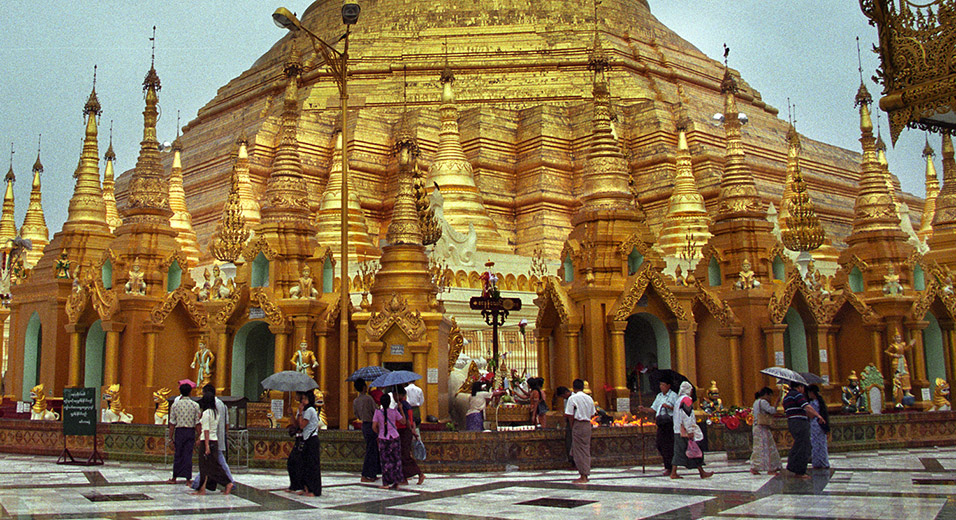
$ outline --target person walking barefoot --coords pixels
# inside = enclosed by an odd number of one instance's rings
[[[680,386],[678,394],[678,404],[674,419],[674,450],[670,479],[681,479],[676,470],[678,466],[683,466],[689,469],[698,469],[700,478],[705,479],[712,476],[714,472],[708,472],[703,469],[704,462],[703,455],[696,443],[703,439],[703,434],[696,422],[693,411],[692,385],[685,380]],[[690,446],[697,448],[697,453],[691,454]],[[691,441],[695,442],[692,446]]]

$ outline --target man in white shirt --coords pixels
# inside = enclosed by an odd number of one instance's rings
[[[421,415],[420,408],[424,403],[424,397],[423,390],[412,382],[410,382],[405,388],[407,396],[407,403],[412,407],[413,417],[416,425],[421,425]]]
[[[590,420],[596,413],[593,399],[584,392],[584,381],[580,379],[575,379],[572,384],[574,392],[566,401],[565,416],[571,421],[572,441],[571,453],[576,467],[581,477],[572,482],[576,484],[587,484],[590,471],[590,443],[592,426]]]
[[[670,377],[665,375],[659,382],[660,391],[650,408],[642,407],[642,411],[654,413],[657,430],[656,446],[662,457],[664,468],[664,475],[670,475],[674,450],[673,419],[678,397],[672,388],[673,383]]]

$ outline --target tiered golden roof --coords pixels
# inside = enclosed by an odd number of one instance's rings
[[[736,100],[739,89],[736,79],[725,64],[724,75],[721,84],[721,92],[724,98],[724,120],[723,124],[726,134],[726,161],[720,185],[720,203],[717,220],[720,220],[725,215],[741,212],[753,212],[762,216],[764,212],[750,168],[745,163],[745,156],[742,137],[742,123]]]
[[[936,211],[936,200],[940,190],[938,175],[933,160],[935,153],[930,145],[927,137],[923,155],[926,161],[925,180],[925,203],[918,235],[921,240],[926,241],[932,235],[933,229],[932,225]]]
[[[181,158],[182,146],[177,134],[177,138],[173,143],[172,147],[174,156],[169,178],[169,205],[174,214],[170,218],[170,225],[178,233],[176,239],[186,257],[190,267],[198,265],[200,253],[196,234],[193,229],[191,215],[186,205],[186,199],[183,184],[183,178]]]
[[[101,106],[96,95],[94,78],[94,86],[83,111],[86,118],[86,129],[83,147],[78,166],[74,175],[76,182],[73,195],[69,203],[67,220],[64,225],[63,230],[73,229],[94,230],[100,233],[109,233],[109,229],[106,219],[106,209],[100,182],[98,165],[99,161],[97,135],[97,118],[101,112]]]
[[[42,202],[40,174],[43,170],[39,150],[33,169],[33,179],[29,205],[20,229],[20,236],[31,241],[32,249],[25,252],[25,264],[27,268],[32,268],[42,256],[44,249],[49,242],[49,231],[45,221]]]
[[[8,247],[7,243],[17,237],[17,231],[14,214],[14,195],[13,186],[15,179],[11,159],[11,165],[5,177],[6,186],[5,193],[3,198],[2,213],[0,213],[0,248],[7,249]]]
[[[854,208],[855,216],[853,223],[853,232],[848,239],[848,243],[856,233],[885,230],[900,233],[900,220],[892,197],[887,188],[886,179],[879,161],[876,140],[873,134],[873,125],[870,110],[871,96],[862,81],[855,102],[859,108],[860,118],[861,141],[863,153],[861,167],[860,187]]]
[[[169,206],[169,186],[160,161],[159,145],[156,132],[156,125],[158,118],[158,93],[161,89],[161,82],[155,69],[152,65],[143,83],[146,103],[144,111],[144,132],[138,159],[130,181],[127,208],[124,218],[124,223],[135,222],[148,222],[167,225],[172,212]]]
[[[462,146],[458,123],[458,109],[456,105],[453,84],[455,79],[451,69],[446,66],[440,79],[442,85],[439,142],[435,158],[429,168],[426,186],[430,194],[436,183],[444,200],[443,212],[445,220],[457,231],[464,233],[468,231],[469,224],[473,224],[478,236],[478,242],[485,251],[504,253],[512,252],[506,241],[498,232],[496,224],[490,217],[487,208],[483,205],[482,196],[475,183],[472,164],[466,158]]]
[[[800,167],[800,154],[801,148],[799,136],[792,122],[788,136],[789,145],[788,154],[788,181],[781,207],[781,235],[782,241],[786,248],[795,251],[807,252],[819,248],[825,240],[825,233],[815,212],[814,206],[810,198],[807,185],[803,179]]]
[[[677,126],[678,136],[677,155],[673,190],[669,201],[668,212],[657,243],[663,251],[665,257],[679,257],[688,255],[686,248],[691,247],[695,258],[699,256],[701,246],[712,236],[708,228],[710,219],[703,198],[698,190],[694,174],[691,155],[687,140],[687,132],[693,129],[693,123],[687,115],[682,101],[679,106]],[[682,87],[679,92],[684,93]]]
[[[116,157],[112,144],[112,129],[108,149],[104,157],[106,161],[102,185],[102,190],[105,207],[106,220],[111,232],[122,224],[122,219],[120,218],[116,202],[114,189],[115,185],[114,178],[114,164]]]
[[[341,235],[342,164],[342,133],[337,131],[333,138],[335,142],[328,181],[323,193],[317,217],[317,239],[320,244],[331,247],[335,250],[340,249]],[[349,182],[347,214],[348,222],[347,227],[349,235],[349,256],[352,261],[363,261],[377,256],[377,249],[372,242],[358,194],[350,174]]]
[[[225,262],[234,262],[239,258],[250,235],[250,230],[247,224],[241,200],[241,182],[239,173],[238,159],[234,165],[231,181],[231,188],[211,242],[210,251],[215,259]]]

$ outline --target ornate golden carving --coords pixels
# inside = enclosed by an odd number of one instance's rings
[[[425,334],[427,329],[419,312],[409,309],[407,301],[399,294],[393,293],[391,300],[386,304],[382,312],[373,312],[366,327],[366,331],[370,340],[376,341],[390,329],[393,325],[397,325],[411,341],[420,340]]]
[[[678,320],[688,320],[687,312],[667,286],[667,282],[661,273],[654,268],[646,261],[637,272],[633,283],[618,301],[614,315],[616,321],[624,321],[633,313],[638,301],[644,296],[648,285],[652,286],[657,294]]]
[[[208,314],[203,304],[197,301],[193,292],[183,286],[181,286],[167,295],[165,299],[152,309],[150,313],[150,319],[154,325],[162,325],[171,311],[181,302],[190,317],[199,328],[205,328],[208,320]]]
[[[698,291],[695,296],[695,300],[700,301],[704,306],[718,321],[722,327],[738,327],[742,324],[728,303],[704,287],[701,283],[699,279],[695,279],[694,286]]]
[[[271,261],[276,258],[277,252],[262,235],[260,235],[250,241],[241,255],[250,262],[254,260],[259,253],[262,253],[266,259]]]
[[[253,304],[263,309],[267,320],[270,324],[277,325],[284,325],[287,319],[283,312],[271,297],[267,291],[262,288],[253,288],[250,293],[250,299]]]
[[[213,323],[219,325],[225,325],[233,315],[238,306],[240,300],[242,296],[242,292],[238,286],[231,293],[228,299],[220,300],[226,302],[223,306],[212,318]]]
[[[226,262],[235,262],[241,255],[250,234],[245,217],[241,192],[243,187],[237,159],[237,163],[233,167],[230,190],[214,235],[210,245],[210,252],[216,259]],[[258,210],[257,202],[255,206],[256,214]]]
[[[448,359],[448,369],[450,373],[454,368],[458,358],[464,347],[464,339],[462,332],[455,319],[451,318],[451,329],[449,330],[448,341],[449,348]]]

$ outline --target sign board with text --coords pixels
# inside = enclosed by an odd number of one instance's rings
[[[96,388],[64,388],[62,415],[64,435],[81,436],[90,436],[95,435],[97,422],[97,411]]]

